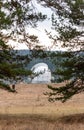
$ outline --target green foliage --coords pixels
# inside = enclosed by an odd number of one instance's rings
[[[79,37],[83,37],[84,31],[82,27],[84,25],[84,1],[82,0],[73,0],[75,1],[68,0],[64,0],[62,5],[62,3],[59,2],[61,1],[57,1],[51,0],[53,1],[48,0],[44,0],[45,2],[44,6],[45,5],[49,7],[54,9],[54,12],[51,17],[52,19],[52,28],[56,30],[57,31],[59,35],[56,36],[56,40],[55,38],[49,36],[52,40],[54,39],[54,45],[58,42],[55,42],[55,41],[59,40],[59,42],[62,41],[63,43],[62,47],[71,47],[71,49],[72,49],[77,46],[79,45],[77,44],[81,44],[80,47],[81,45],[84,49],[83,45],[84,41],[83,40],[79,40]],[[82,6],[83,8],[81,8],[81,4]]]
[[[37,37],[33,35],[29,36],[30,35],[26,34],[25,27],[26,25],[30,25],[34,27],[36,26],[37,21],[41,21],[41,22],[47,18],[46,14],[44,15],[40,12],[35,12],[35,8],[33,6],[32,9],[29,5],[30,0],[16,0],[6,1],[0,0],[0,50],[1,48],[0,55],[0,79],[6,80],[10,79],[11,80],[15,80],[17,81],[19,77],[23,77],[32,74],[32,72],[28,70],[24,70],[25,64],[30,62],[30,58],[26,56],[19,56],[14,52],[13,51],[11,47],[7,46],[6,42],[7,43],[9,39],[16,40],[20,41],[21,43],[24,42],[28,45],[29,49],[33,48],[37,48],[33,51],[32,55],[36,57],[46,57],[46,55],[43,51],[42,49],[37,46],[36,46],[39,41],[38,41]],[[84,30],[79,28],[82,27],[81,21],[83,21],[84,19],[84,10],[79,5],[84,4],[84,0],[64,0],[65,4],[65,6],[58,1],[52,0],[43,0],[40,2],[44,1],[44,5],[48,6],[49,8],[53,8],[55,12],[57,16],[58,14],[58,21],[56,16],[52,14],[52,25],[55,30],[59,33],[59,37],[57,35],[55,40],[52,36],[51,39],[54,39],[54,44],[58,40],[63,42],[62,46],[65,47],[71,47],[71,49],[78,47],[79,47],[79,50],[83,50],[84,52],[84,42],[83,38],[84,32]],[[59,76],[58,80],[60,81],[69,80],[72,81],[67,85],[62,88],[60,88],[56,89],[56,93],[52,93],[56,96],[58,92],[59,96],[59,100],[65,101],[73,95],[79,92],[83,91],[84,85],[83,87],[84,77],[84,57],[77,52],[75,53],[68,53],[56,54],[52,53],[51,56],[53,61],[56,65],[57,60],[56,62],[55,56],[59,58],[59,56],[63,56],[63,60],[59,61],[58,65],[59,69],[55,72],[53,72]],[[80,83],[77,81],[81,81],[80,85],[79,86],[81,85],[80,90],[78,87],[78,85],[76,86],[77,90],[73,90],[76,83]],[[23,36],[23,39],[18,40],[19,36]],[[7,34],[3,33],[5,29],[6,33],[7,31]],[[68,90],[69,86],[71,87],[69,92]],[[79,39],[81,38],[82,40]],[[61,96],[62,93],[62,98]]]
[[[2,82],[0,82],[0,88],[6,90],[10,92],[14,92],[9,85],[6,84]]]
[[[20,80],[20,81],[24,79],[24,77],[32,74],[31,70],[25,69],[26,65],[30,62],[31,59],[29,55],[22,56],[17,53],[17,51],[13,51],[13,49],[12,47],[7,45],[7,43],[9,40],[9,39],[13,40],[17,40],[21,42],[21,43],[25,41],[28,46],[30,50],[32,46],[32,45],[36,46],[35,43],[38,43],[38,41],[37,37],[33,35],[29,36],[29,34],[26,34],[25,28],[26,24],[27,26],[30,25],[35,27],[37,21],[44,21],[42,20],[46,19],[46,15],[44,15],[40,12],[35,12],[35,10],[33,6],[31,4],[32,8],[31,8],[29,4],[30,0],[19,0],[21,1],[16,0],[6,1],[0,0],[0,80],[2,81],[2,85],[6,88],[8,89],[10,88],[6,85],[5,87],[5,81],[11,81],[9,82],[13,83],[13,81],[17,81],[16,82]],[[23,39],[20,39],[19,36],[23,35]]]
[[[62,60],[59,63],[59,65],[55,59],[53,63],[56,64],[54,65],[58,64],[58,67],[54,73],[53,73],[55,76],[56,77],[55,82],[65,82],[65,85],[60,87],[53,87],[49,85],[48,84],[48,88],[52,91],[45,93],[45,94],[49,96],[49,101],[53,102],[56,101],[60,101],[64,102],[71,98],[74,95],[84,91],[84,51],[81,52],[82,51],[77,52],[68,52],[70,53],[66,52],[64,54],[64,52],[57,55],[57,56],[59,60],[61,56]]]
[[[7,15],[2,11],[1,10],[0,8],[0,29],[8,29],[6,28],[12,24],[11,18],[10,20],[9,16],[5,16]]]
[[[66,46],[67,47],[69,45],[65,44],[65,42],[68,42],[74,38],[82,34],[80,33],[82,32],[80,32],[75,29],[70,27],[70,26],[68,27],[63,27],[59,28],[58,33],[59,31],[60,36],[59,40],[62,40],[64,42],[63,46],[64,44],[64,48]],[[64,30],[65,30],[65,31],[64,32]]]
[[[56,1],[52,0],[53,1],[48,0],[44,0],[45,2],[44,6],[45,5],[49,7],[54,9],[55,11],[52,15],[52,27],[57,31],[59,35],[55,37],[57,38],[55,39],[50,33],[50,36],[48,35],[54,42],[54,44],[54,46],[57,42],[54,41],[56,41],[58,40],[62,42],[62,47],[69,47],[69,53],[67,52],[68,53],[54,54],[53,52],[52,56],[53,58],[53,62],[56,66],[57,60],[56,61],[57,56],[58,58],[63,57],[61,61],[59,63],[57,67],[59,68],[53,73],[58,76],[57,77],[56,81],[62,82],[66,80],[70,81],[65,85],[65,86],[57,88],[53,88],[52,86],[47,86],[53,91],[45,94],[49,95],[49,100],[52,101],[60,100],[60,101],[64,102],[74,95],[75,94],[79,93],[84,91],[84,32],[83,28],[84,22],[84,1],[82,0],[63,0],[64,4],[60,3],[60,1]],[[80,51],[76,51],[77,48]],[[81,7],[82,4],[82,9]],[[58,20],[57,18],[58,15]],[[75,49],[75,53],[74,51]],[[55,55],[56,57],[55,59]]]
[[[66,86],[64,86],[57,88],[56,86],[56,88],[49,85],[48,84],[48,88],[52,91],[51,92],[47,92],[44,94],[49,96],[49,101],[51,102],[60,101],[65,102],[70,99],[73,95],[80,93],[84,91],[84,82],[83,84],[81,80],[76,81],[78,80],[73,80],[75,81],[71,81],[71,82],[66,84]]]
[[[0,48],[3,50],[8,48],[8,44],[7,46],[1,38],[0,41]]]

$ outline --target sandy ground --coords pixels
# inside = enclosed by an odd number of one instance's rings
[[[0,114],[6,114],[4,113],[8,114],[7,113],[11,114],[15,114],[19,113],[20,114],[25,114],[27,113],[32,114],[30,113],[37,114],[53,114],[54,116],[55,112],[57,115],[57,113],[62,114],[60,113],[65,114],[66,114],[70,112],[70,114],[77,113],[84,113],[84,93],[83,93],[76,95],[71,99],[65,103],[58,102],[52,103],[51,104],[48,100],[48,97],[43,94],[44,93],[47,91],[49,91],[47,87],[47,84],[25,84],[21,83],[16,85],[16,89],[17,93],[14,93],[8,92],[4,90],[0,89]],[[59,86],[63,84],[61,84],[53,84],[53,86]]]

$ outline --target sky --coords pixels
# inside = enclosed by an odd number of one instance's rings
[[[53,49],[51,50],[55,49],[58,50],[62,47],[58,46],[60,47],[55,47],[53,46],[53,42],[50,40],[46,34],[45,30],[47,30],[49,33],[50,31],[53,36],[56,34],[56,31],[51,29],[52,25],[51,18],[51,16],[53,12],[50,8],[46,7],[46,8],[37,3],[37,1],[36,0],[32,0],[30,3],[30,5],[31,7],[31,3],[35,8],[36,6],[35,10],[36,12],[40,11],[38,12],[42,12],[42,14],[45,14],[45,11],[47,15],[47,19],[42,22],[38,21],[40,22],[37,22],[37,26],[38,27],[34,28],[27,26],[26,29],[27,33],[31,34],[29,35],[33,35],[33,34],[37,36],[38,36],[38,37],[40,44],[40,45],[44,46],[48,49]],[[14,47],[14,49],[28,49],[28,47],[23,43],[21,44],[17,42],[15,42],[11,40],[10,39],[8,44],[11,44],[12,47]]]
[[[37,26],[38,27],[34,28],[30,26],[26,26],[26,32],[31,35],[35,35],[38,36],[39,41],[40,45],[45,46],[47,50],[60,50],[65,51],[69,48],[62,48],[61,45],[62,44],[60,40],[60,44],[59,42],[57,42],[58,46],[53,46],[53,41],[50,40],[46,34],[45,30],[47,30],[49,33],[50,31],[53,36],[56,35],[58,35],[56,31],[52,29],[52,25],[51,16],[53,12],[54,11],[47,7],[44,7],[38,3],[37,2],[36,0],[31,0],[30,3],[30,8],[32,8],[31,4],[32,5],[36,8],[34,8],[35,12],[42,12],[42,14],[46,14],[45,13],[47,14],[47,19],[43,21],[40,22],[40,21],[37,22]],[[14,42],[11,40],[10,39],[8,44],[12,44],[10,45],[14,47],[14,49],[28,49],[28,48],[25,43],[21,43],[23,44],[16,42]],[[60,3],[63,4],[63,2]],[[65,20],[66,24],[67,24],[67,23]]]

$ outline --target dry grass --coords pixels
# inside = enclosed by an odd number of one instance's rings
[[[80,115],[66,116],[65,117],[57,118],[52,118],[48,116],[44,117],[46,116],[40,115],[22,115],[16,116],[18,115],[14,116],[12,115],[10,116],[4,115],[2,116],[1,114],[0,119],[0,130],[47,130],[45,129],[50,130],[84,130],[84,114]]]
[[[46,84],[21,84],[16,86],[17,93],[10,93],[6,91],[2,90],[0,90],[0,130],[47,130],[84,130],[84,94],[82,93],[74,96],[72,99],[65,103],[64,104],[60,102],[52,103],[48,102],[48,99],[42,94],[46,91],[48,91],[47,86]],[[63,84],[52,84],[59,86]]]

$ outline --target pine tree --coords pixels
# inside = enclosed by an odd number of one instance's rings
[[[14,51],[14,47],[13,49],[12,47],[7,45],[8,42],[11,38],[11,40],[21,42],[21,43],[24,42],[26,43],[29,49],[31,49],[32,45],[33,45],[34,48],[38,43],[38,40],[36,36],[32,35],[30,37],[30,35],[26,33],[25,27],[29,25],[35,27],[38,20],[39,20],[43,21],[46,17],[46,16],[39,12],[35,12],[34,7],[30,7],[29,4],[30,1],[28,0],[13,0],[9,1],[0,0],[0,85],[1,87],[6,89],[11,90],[11,89],[8,85],[4,84],[7,82],[5,81],[16,82],[20,80],[20,81],[25,78],[24,77],[32,74],[33,73],[29,70],[25,69],[26,64],[28,64],[29,63],[31,59],[29,55],[22,56],[17,53],[17,51]],[[23,36],[21,39],[20,36]],[[4,87],[1,86],[3,85]]]
[[[54,45],[58,42],[55,42],[55,41],[59,41],[60,43],[58,44],[62,43],[62,47],[67,47],[69,48],[68,52],[62,53],[61,56],[63,59],[59,64],[59,65],[58,69],[53,73],[58,76],[58,78],[56,82],[58,81],[61,82],[68,80],[67,81],[66,85],[58,88],[53,88],[53,87],[49,85],[48,87],[51,91],[50,93],[46,93],[48,96],[49,94],[49,101],[54,101],[59,100],[63,102],[70,98],[74,95],[84,91],[84,28],[84,1],[82,0],[71,0],[57,1],[51,0],[53,1],[47,0],[43,0],[45,1],[44,6],[47,6],[54,10],[54,12],[52,15],[52,23],[53,29],[55,29],[59,34],[60,35],[56,36],[56,39],[51,36],[49,37],[54,40]],[[58,58],[60,58],[60,54],[59,53]],[[54,63],[56,63],[55,59],[54,58]],[[57,15],[58,17],[58,18],[56,17]]]

